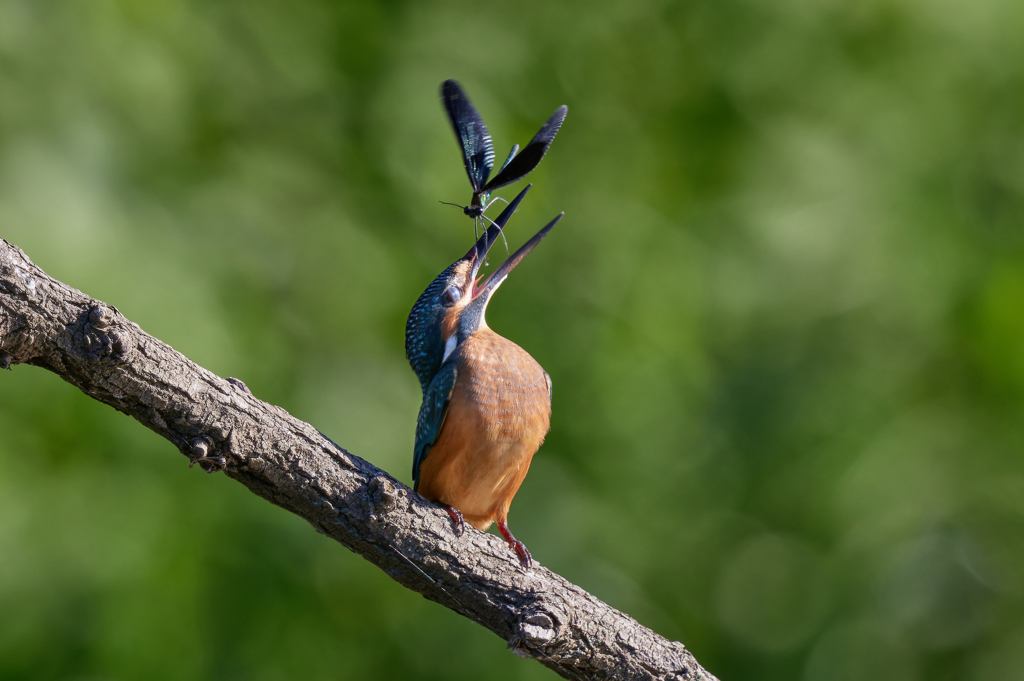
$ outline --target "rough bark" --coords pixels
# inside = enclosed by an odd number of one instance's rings
[[[0,369],[24,363],[49,369],[90,396],[125,413],[173,443],[193,463],[209,471],[222,471],[260,496],[310,522],[316,530],[363,556],[404,586],[479,623],[501,637],[518,655],[535,659],[568,679],[714,679],[681,644],[664,638],[538,564],[526,572],[504,541],[469,527],[461,538],[454,535],[447,514],[378,468],[340,448],[308,424],[254,397],[240,380],[219,378],[145,332],[111,307],[45,275],[19,248],[0,238]]]

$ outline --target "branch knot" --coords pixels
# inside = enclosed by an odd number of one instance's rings
[[[128,356],[129,348],[133,347],[129,340],[128,334],[110,328],[115,320],[115,314],[109,307],[101,303],[93,307],[88,313],[86,323],[83,324],[84,337],[82,341],[86,356],[92,360],[108,359],[118,362],[124,361]]]
[[[214,449],[213,441],[208,436],[201,436],[192,441],[191,446],[191,452],[187,454],[190,460],[189,468],[192,468],[197,462],[205,472],[210,473],[219,470],[225,470],[227,463],[227,458],[217,455],[210,456]]]
[[[557,641],[558,634],[562,628],[558,616],[549,610],[538,605],[524,611],[519,617],[515,631],[508,641],[508,646],[517,656],[541,659],[548,657],[541,649],[550,646]]]
[[[367,486],[367,491],[370,499],[375,509],[382,513],[386,513],[395,509],[399,502],[401,496],[400,492],[388,477],[381,475],[377,475],[370,480]]]
[[[105,305],[99,304],[90,311],[89,317],[89,321],[95,328],[100,329],[106,328],[113,321],[114,316],[110,309]]]

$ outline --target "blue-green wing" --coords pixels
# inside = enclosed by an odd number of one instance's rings
[[[437,438],[445,419],[457,376],[457,370],[454,363],[445,363],[439,370],[428,387],[418,416],[414,454],[413,470],[414,490],[418,487],[420,467]]]

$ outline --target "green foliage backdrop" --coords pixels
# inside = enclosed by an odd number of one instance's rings
[[[1010,0],[577,1],[336,3],[314,0],[1,0],[0,5],[0,231],[50,274],[116,306],[145,329],[219,375],[239,377],[259,396],[314,424],[338,442],[408,482],[418,386],[403,357],[404,316],[426,282],[471,245],[471,221],[438,200],[466,202],[468,186],[436,92],[443,78],[461,79],[489,124],[500,154],[514,141],[525,142],[557,104],[569,104],[569,116],[508,234],[515,247],[562,209],[567,217],[503,287],[490,309],[491,326],[527,348],[554,378],[554,427],[512,509],[511,526],[538,560],[670,638],[682,640],[724,681],[1024,680],[1024,4]],[[551,679],[553,673],[511,654],[489,633],[397,586],[368,564],[222,476],[205,476],[154,434],[38,369],[0,374],[0,677],[6,679]]]

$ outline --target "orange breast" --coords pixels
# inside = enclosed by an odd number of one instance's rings
[[[462,511],[466,521],[485,530],[492,522],[505,520],[512,500],[527,472],[532,458],[549,430],[551,405],[548,379],[540,365],[522,348],[488,329],[482,329],[463,342],[458,349],[458,373],[447,415],[436,442],[421,464],[418,491],[428,499],[445,503]]]

